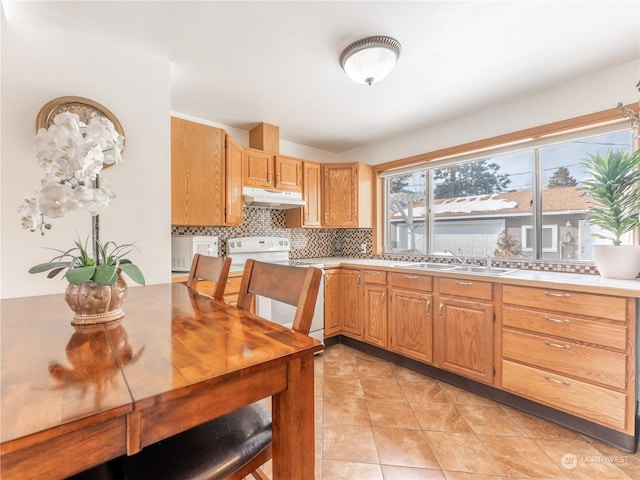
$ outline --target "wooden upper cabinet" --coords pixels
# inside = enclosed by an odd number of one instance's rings
[[[321,166],[319,163],[304,161],[302,169],[303,173],[303,198],[306,204],[302,207],[286,210],[285,219],[287,228],[298,228],[302,227],[317,228],[321,227]]]
[[[241,164],[236,144],[227,140],[231,138],[221,129],[178,118],[171,117],[171,193],[172,197],[171,218],[172,225],[202,226],[237,225],[242,224],[242,200],[240,183],[242,179],[240,172]],[[225,145],[231,145],[228,149]]]
[[[230,136],[226,133],[225,140],[226,159],[225,182],[226,197],[225,218],[226,225],[238,225],[242,224],[243,218],[242,178],[243,147]]]
[[[247,186],[263,188],[273,188],[274,176],[274,156],[268,153],[258,150],[245,148],[243,158],[243,184]]]
[[[296,158],[277,155],[275,155],[262,151],[249,148],[244,150],[243,181],[245,186],[291,191],[298,192],[302,192],[302,160]]]
[[[372,228],[372,166],[359,163],[337,163],[335,164],[323,164],[322,175],[322,209],[323,213],[322,224],[326,227],[362,228]]]

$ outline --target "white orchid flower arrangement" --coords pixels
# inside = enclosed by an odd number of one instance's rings
[[[25,197],[19,210],[21,228],[34,232],[39,231],[42,235],[53,226],[45,218],[61,218],[76,210],[85,210],[92,215],[93,256],[88,253],[87,242],[74,241],[75,247],[65,251],[52,249],[60,253],[49,262],[31,267],[30,273],[49,271],[48,278],[54,277],[66,269],[65,276],[70,283],[78,284],[88,280],[104,285],[112,285],[117,279],[117,271],[122,270],[136,282],[144,285],[144,278],[139,268],[123,257],[132,251],[132,244],[117,245],[113,242],[101,243],[98,237],[98,214],[105,210],[116,195],[105,180],[98,177],[104,166],[122,162],[121,152],[124,146],[124,137],[117,132],[112,122],[105,117],[94,115],[86,125],[76,113],[64,112],[55,116],[53,125],[46,129],[41,127],[34,140],[34,149],[39,164],[45,173],[39,188],[32,189]]]

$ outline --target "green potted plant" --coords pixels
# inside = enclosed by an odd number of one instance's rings
[[[621,236],[632,231],[640,226],[640,150],[630,153],[618,150],[609,150],[604,154],[591,154],[582,164],[590,175],[582,183],[581,187],[585,195],[595,201],[588,209],[587,223],[597,227],[604,233],[592,233],[595,237],[609,240],[612,245],[594,245],[594,260],[601,276],[608,278],[634,279],[640,271],[640,245],[621,245]]]

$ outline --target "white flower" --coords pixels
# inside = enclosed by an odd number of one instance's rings
[[[51,228],[44,221],[44,217],[58,218],[63,217],[72,211],[80,209],[88,211],[92,215],[97,215],[110,205],[110,201],[116,196],[105,180],[101,179],[99,188],[95,182],[105,164],[121,163],[122,159],[121,154],[124,144],[124,137],[117,132],[113,124],[105,117],[94,115],[86,126],[75,113],[64,112],[54,117],[54,124],[47,129],[40,129],[34,139],[34,151],[39,164],[44,172],[40,190],[32,191],[26,195],[23,203],[18,209],[22,228],[44,232],[43,228]]]

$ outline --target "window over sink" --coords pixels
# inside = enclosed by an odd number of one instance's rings
[[[592,261],[592,244],[604,241],[593,236],[595,229],[586,223],[588,199],[581,194],[580,186],[587,176],[581,164],[588,155],[612,149],[630,153],[633,149],[633,138],[628,122],[600,126],[486,149],[479,153],[468,153],[446,158],[437,158],[421,164],[382,172],[383,188],[384,252],[398,254],[443,255],[445,250],[460,251],[471,257],[487,256],[529,260],[564,261]],[[628,235],[625,243],[632,243],[632,236]]]

